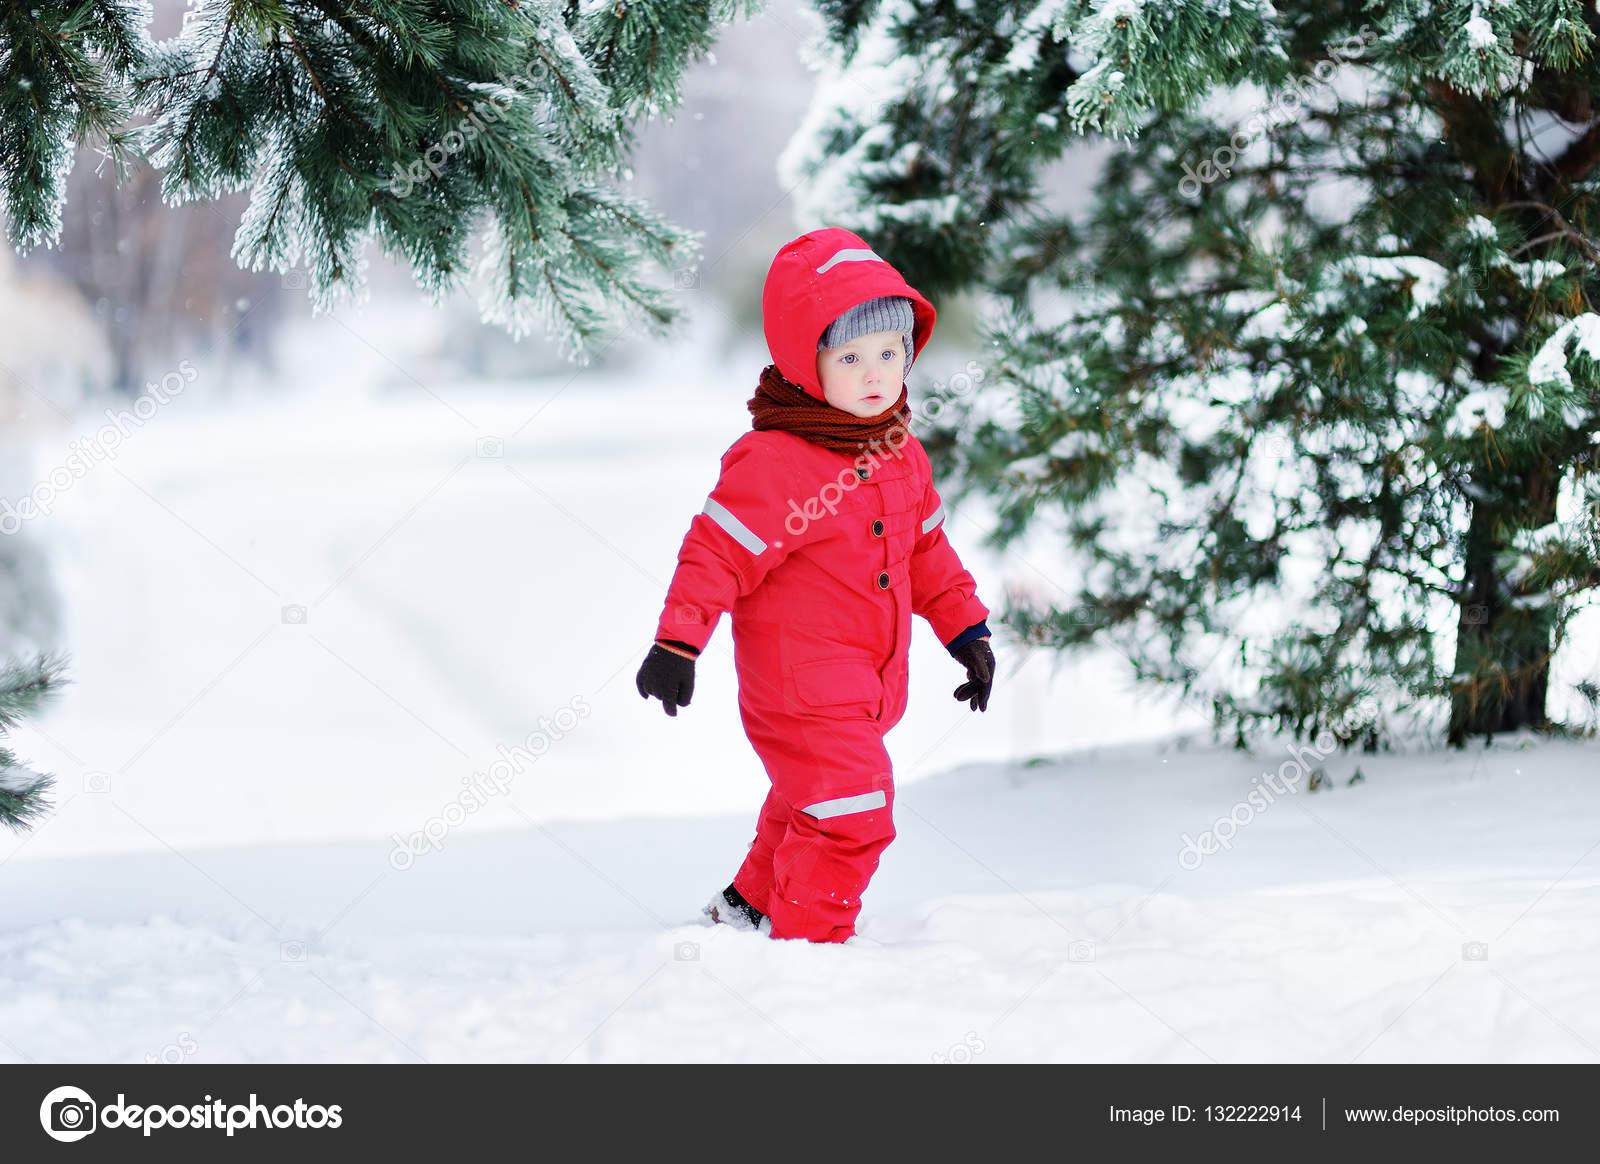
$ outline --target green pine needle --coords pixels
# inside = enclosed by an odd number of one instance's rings
[[[32,713],[65,682],[65,658],[56,654],[45,653],[30,661],[11,661],[0,666],[0,738]],[[5,746],[0,746],[0,824],[15,831],[25,831],[34,826],[50,807],[46,794],[54,785],[52,776],[28,770]]]

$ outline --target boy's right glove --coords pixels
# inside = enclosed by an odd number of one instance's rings
[[[954,691],[955,699],[968,701],[972,710],[986,711],[987,705],[992,688],[995,666],[995,658],[986,638],[977,638],[958,648],[955,658],[967,668],[968,680]]]
[[[652,645],[636,677],[636,685],[643,698],[654,696],[662,700],[667,714],[675,717],[678,705],[689,706],[694,686],[695,660],[659,644]]]

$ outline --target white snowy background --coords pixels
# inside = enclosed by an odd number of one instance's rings
[[[888,739],[899,782],[897,836],[866,896],[859,944],[820,947],[706,926],[697,911],[741,862],[767,781],[739,726],[727,620],[700,663],[693,703],[671,719],[633,688],[685,530],[715,479],[719,454],[749,426],[744,403],[767,356],[750,319],[689,291],[690,323],[673,343],[638,345],[617,365],[493,379],[455,375],[441,356],[470,337],[406,293],[284,328],[271,377],[191,352],[199,377],[21,533],[51,566],[73,683],[14,739],[16,751],[59,779],[56,809],[32,834],[0,833],[0,1062],[481,1061],[1600,1061],[1600,743],[1503,738],[1490,747],[1328,757],[1328,789],[1245,799],[1313,740],[1261,739],[1248,754],[1212,744],[1197,709],[1135,685],[1114,655],[1046,656],[996,637],[1001,674],[986,715],[950,698],[963,673],[918,619],[908,714]],[[952,507],[947,531],[994,608],[1008,586],[1070,596],[1073,570],[1047,542],[988,554],[981,506]],[[124,402],[95,398],[31,420],[5,452],[4,496],[27,491]],[[439,819],[467,782],[543,730],[540,755],[476,812],[397,868],[394,841]],[[1600,672],[1600,629],[1589,611],[1557,663],[1554,710],[1579,714],[1563,690]],[[946,380],[974,354],[947,337],[912,375]],[[1246,823],[1194,869],[1179,858],[1229,814]],[[739,150],[700,165],[762,164],[758,150]],[[781,198],[763,227],[788,230]]]

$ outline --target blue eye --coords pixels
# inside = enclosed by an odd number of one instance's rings
[[[840,358],[841,362],[845,362],[855,359],[854,353],[847,353]]]

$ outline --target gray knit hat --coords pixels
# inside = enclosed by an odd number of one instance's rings
[[[827,327],[819,338],[817,350],[841,346],[863,335],[878,332],[898,331],[902,333],[905,362],[902,377],[908,375],[914,357],[912,340],[913,336],[914,318],[912,300],[903,296],[884,296],[866,300],[842,313]]]

